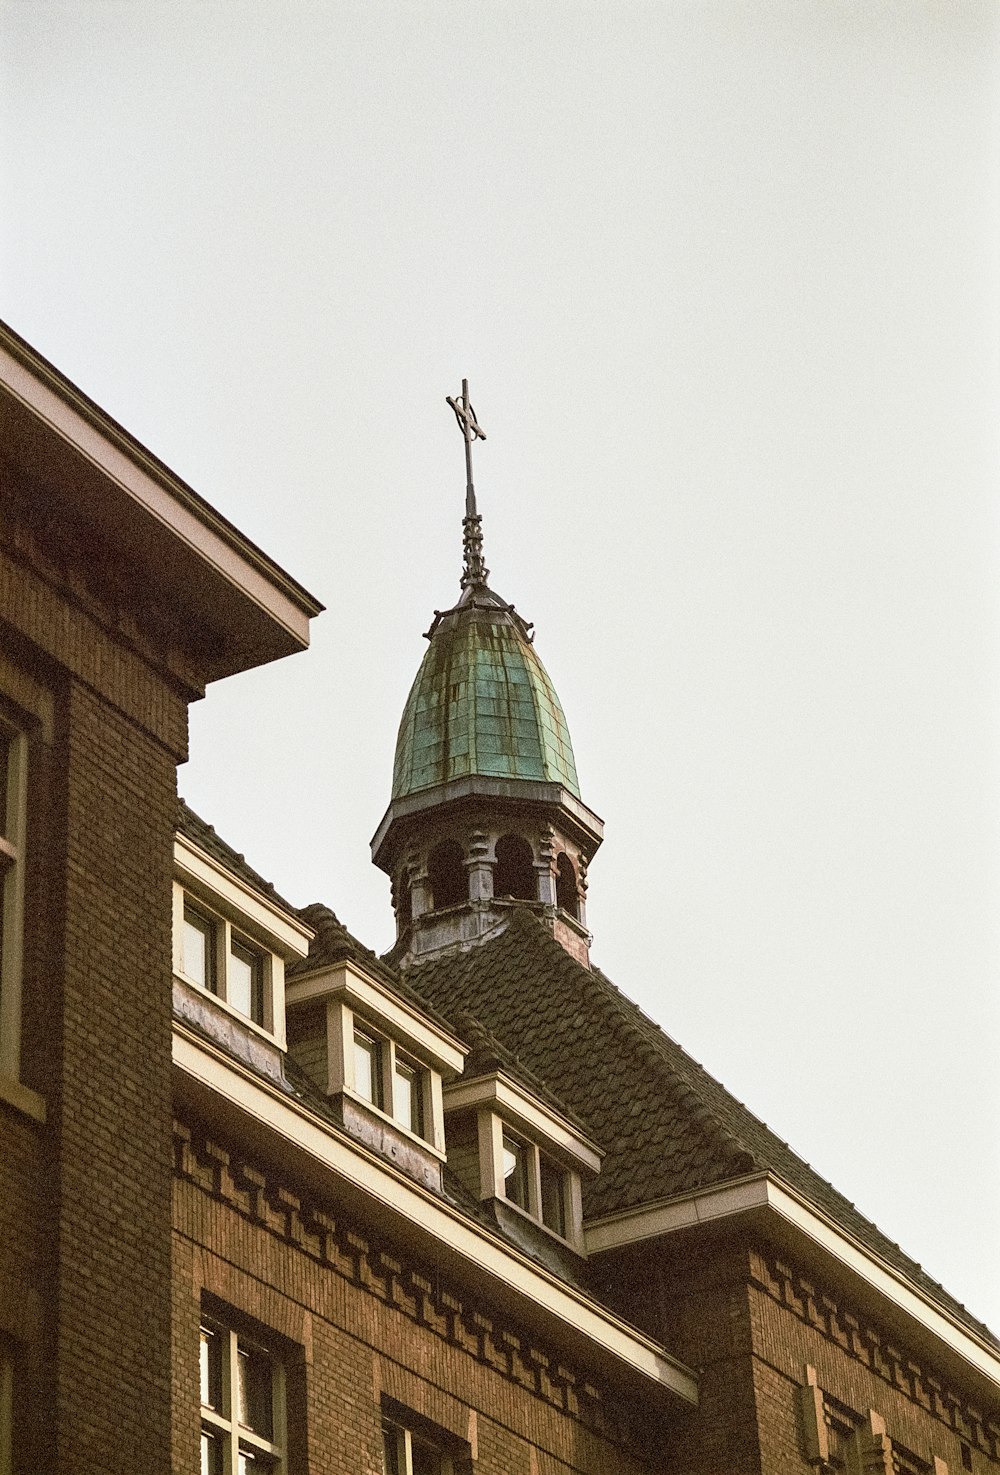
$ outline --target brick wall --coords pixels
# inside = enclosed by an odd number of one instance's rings
[[[59,1172],[56,1209],[58,1346],[56,1368],[57,1470],[105,1472],[112,1454],[141,1460],[144,1472],[168,1469],[169,1426],[170,1120],[170,907],[175,789],[175,757],[93,692],[74,681],[61,709],[62,771],[65,778],[65,876],[59,1084],[52,1098],[52,1124],[58,1142]]]
[[[113,619],[73,594],[71,574],[31,566],[32,549],[5,526],[0,565],[3,660],[46,694],[53,714],[51,733],[30,728],[21,1079],[46,1101],[44,1126],[0,1104],[0,1289],[0,1333],[10,1337],[15,1357],[15,1475],[52,1471],[89,1475],[115,1468],[169,1469],[170,890],[177,764],[186,751],[186,690],[167,669],[158,669],[135,648],[135,629],[116,638]]]
[[[352,1229],[304,1205],[261,1173],[240,1163],[225,1149],[181,1125],[177,1139],[178,1169],[174,1194],[174,1475],[189,1475],[194,1468],[199,1424],[197,1373],[198,1324],[202,1306],[247,1318],[282,1356],[301,1395],[289,1418],[293,1472],[382,1475],[380,1422],[383,1399],[391,1400],[473,1450],[476,1475],[647,1475],[653,1469],[675,1469],[670,1461],[648,1463],[597,1426],[604,1415],[584,1417],[583,1404],[601,1390],[583,1387],[583,1377],[534,1349],[507,1322],[433,1284],[434,1269],[415,1272]],[[656,1421],[652,1408],[634,1406],[628,1411],[638,1433]]]

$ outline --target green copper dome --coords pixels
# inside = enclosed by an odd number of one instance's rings
[[[559,700],[531,642],[525,622],[484,584],[466,588],[457,607],[435,617],[429,646],[408,697],[397,737],[392,794],[394,800],[466,776],[524,779],[559,784],[579,798],[578,782],[568,728]]]

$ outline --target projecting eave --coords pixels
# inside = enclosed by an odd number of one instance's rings
[[[295,1098],[174,1021],[173,1056],[177,1097],[265,1162],[279,1157],[295,1180],[322,1203],[330,1198],[397,1246],[483,1294],[500,1309],[595,1370],[614,1385],[672,1410],[690,1409],[698,1404],[698,1376],[658,1343],[460,1211],[446,1199],[433,1194]]]
[[[585,1223],[584,1238],[589,1257],[652,1241],[725,1231],[728,1225],[740,1226],[743,1240],[748,1228],[757,1228],[769,1241],[824,1268],[833,1284],[844,1285],[908,1346],[922,1350],[944,1370],[971,1383],[994,1399],[1000,1389],[1000,1348],[979,1333],[775,1175],[759,1173],[593,1219]]]
[[[202,681],[211,681],[306,648],[309,620],[323,609],[318,601],[5,324],[0,324],[0,450],[8,477],[39,494],[51,526],[62,521],[68,537],[82,527],[115,559],[116,597],[128,583],[138,595],[136,609],[169,607],[190,630],[204,633],[198,644]]]
[[[406,830],[410,821],[430,810],[457,809],[470,801],[486,799],[496,804],[516,808],[523,805],[546,806],[559,811],[570,832],[590,851],[596,850],[603,837],[603,821],[563,784],[524,779],[470,775],[454,779],[392,800],[371,842],[373,863],[385,870],[392,866],[396,835]]]

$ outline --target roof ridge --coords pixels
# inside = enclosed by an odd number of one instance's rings
[[[674,1103],[683,1110],[685,1118],[723,1158],[730,1172],[741,1175],[755,1170],[760,1166],[750,1146],[728,1127],[715,1112],[686,1067],[688,1061],[710,1082],[713,1078],[631,1000],[598,968],[587,968],[566,951],[541,920],[526,908],[515,908],[511,925],[526,928],[534,923],[545,937],[546,946],[557,950],[558,961],[567,960],[589,986],[596,977],[605,985],[601,998],[612,1006],[623,1023],[631,1025],[637,1020],[651,1036],[643,1041],[648,1064],[656,1067],[665,1066],[669,1074],[664,1084]],[[682,1058],[668,1061],[656,1047],[656,1038],[667,1041]],[[697,1102],[697,1109],[690,1110],[691,1097]]]
[[[506,931],[461,955],[428,959],[421,965],[422,989],[452,1009],[464,998],[525,1052],[538,1072],[573,1103],[592,1135],[609,1149],[601,1175],[588,1189],[595,1215],[631,1209],[657,1198],[726,1182],[755,1170],[772,1174],[994,1346],[1000,1345],[994,1333],[829,1181],[653,1021],[598,968],[588,969],[566,952],[540,920],[526,909],[515,909]],[[580,1057],[579,1030],[589,1030],[604,1061]]]
[[[244,855],[232,846],[180,796],[178,796],[175,829],[193,844],[198,846],[220,864],[232,871],[250,886],[294,916],[300,914],[300,909],[283,897],[274,885],[253,868],[247,861]]]

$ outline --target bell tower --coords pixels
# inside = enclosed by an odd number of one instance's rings
[[[515,905],[528,905],[549,925],[558,939],[580,962],[588,963],[590,937],[586,925],[587,871],[602,838],[603,823],[581,799],[568,727],[559,700],[534,647],[531,625],[489,587],[472,473],[472,442],[486,439],[469,402],[467,380],[459,400],[448,398],[466,443],[466,502],[463,530],[464,559],[458,603],[446,611],[436,611],[427,638],[430,642],[406,703],[397,737],[391,802],[372,842],[373,862],[391,877],[399,954],[416,958],[471,944],[502,929]]]

